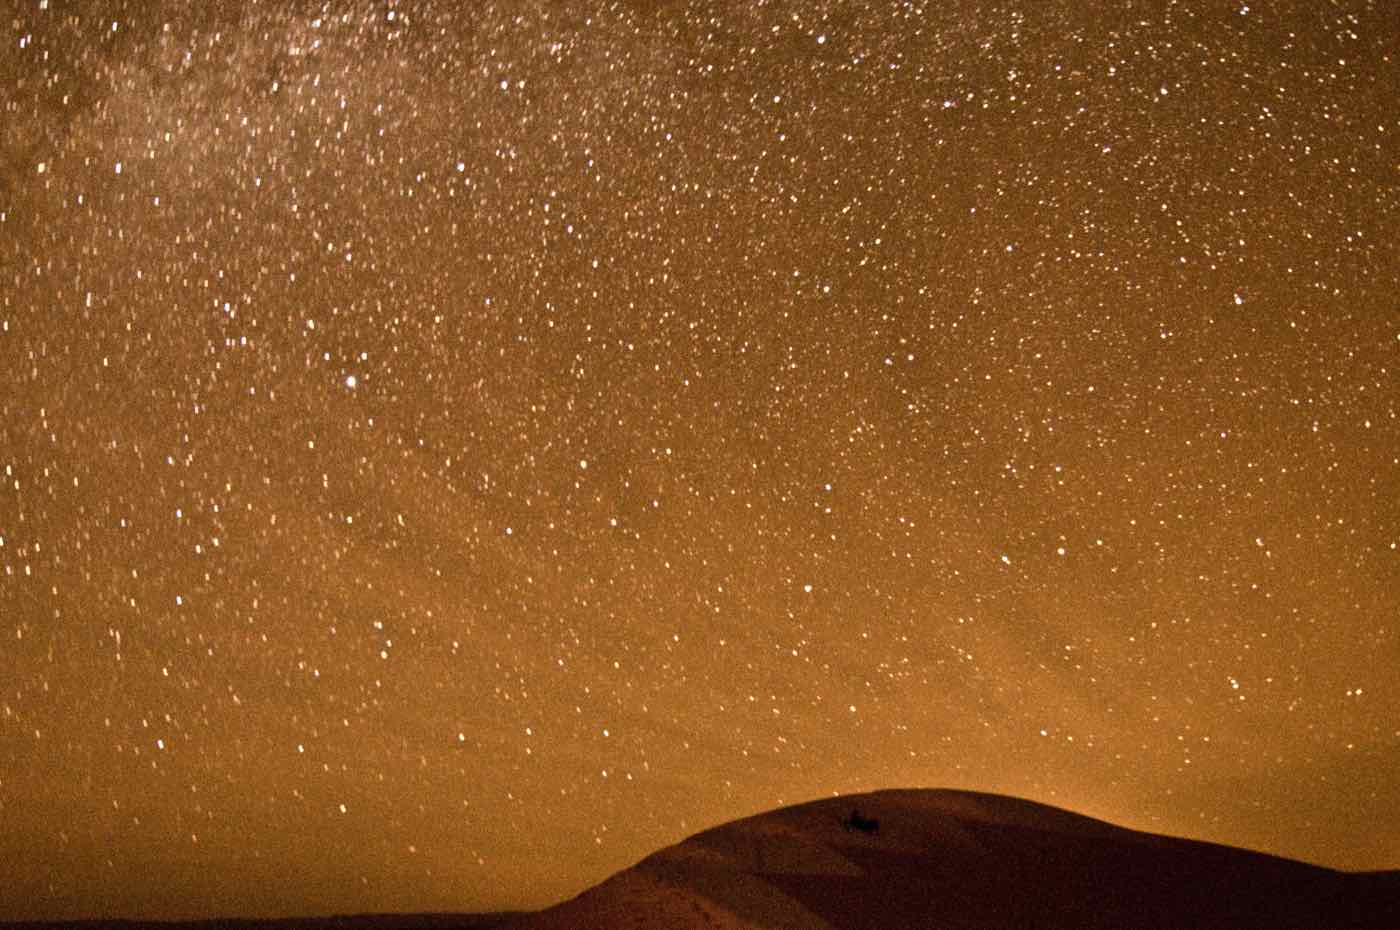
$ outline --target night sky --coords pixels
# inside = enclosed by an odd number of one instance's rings
[[[1400,867],[1400,25],[1392,2],[987,3],[212,3],[22,0],[0,16],[0,844],[2,918],[464,910],[544,906],[713,823],[824,795],[894,786],[948,786],[1018,794],[1136,827],[1244,845],[1344,868]]]

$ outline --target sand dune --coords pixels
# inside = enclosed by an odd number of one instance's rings
[[[1271,928],[1379,930],[1400,928],[1400,872],[1349,874],[1240,849],[1137,832],[1047,806],[1008,797],[946,790],[895,790],[801,804],[716,827],[659,852],[571,900],[548,910],[506,921],[508,930],[562,930],[666,927],[729,930],[808,928],[812,930],[995,930],[999,928],[1174,928]],[[865,825],[878,821],[878,828],[853,829],[848,821],[857,808]]]

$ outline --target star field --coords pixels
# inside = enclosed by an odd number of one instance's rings
[[[1400,748],[1400,28],[1388,3],[1274,4],[685,3],[142,3],[23,0],[0,25],[0,857],[8,877],[0,917],[269,915],[542,907],[712,823],[831,793],[928,784],[1017,794],[1113,820],[1358,869],[1400,866]]]

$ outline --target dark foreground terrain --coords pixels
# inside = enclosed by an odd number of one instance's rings
[[[157,925],[167,930],[536,930],[620,930],[624,928],[739,930],[1050,930],[1189,930],[1397,930],[1400,926],[1400,872],[1346,873],[1250,851],[1129,830],[1063,810],[1005,796],[946,790],[892,790],[796,805],[716,827],[654,854],[569,901],[537,913],[481,915],[390,915],[283,921],[222,921]],[[88,922],[45,926],[138,928],[136,922]]]

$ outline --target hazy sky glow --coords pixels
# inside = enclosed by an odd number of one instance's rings
[[[461,910],[545,905],[711,823],[833,792],[928,784],[1013,793],[1118,821],[1355,868],[1400,867],[1400,762],[1400,26],[1391,3],[799,3],[77,3],[25,0],[0,22],[0,845],[4,918]]]

